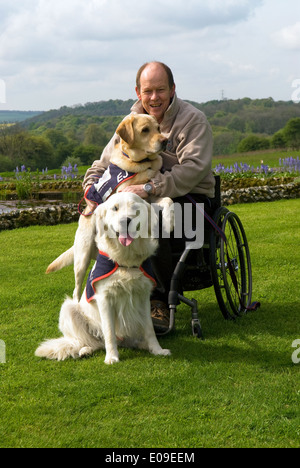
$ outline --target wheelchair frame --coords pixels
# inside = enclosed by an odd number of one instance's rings
[[[170,322],[169,329],[165,334],[169,333],[174,327],[176,309],[180,302],[190,306],[192,315],[192,332],[195,337],[204,338],[199,318],[198,300],[184,297],[184,291],[198,291],[213,286],[221,312],[226,320],[232,320],[244,314],[249,310],[255,310],[259,307],[259,303],[252,303],[252,274],[250,253],[246,235],[241,221],[237,215],[221,205],[220,177],[216,175],[216,193],[215,204],[217,208],[209,221],[205,219],[205,239],[203,247],[199,250],[191,250],[186,248],[183,253],[173,255],[175,267],[171,283],[169,295]]]

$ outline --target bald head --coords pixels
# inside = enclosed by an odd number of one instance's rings
[[[139,70],[137,74],[136,81],[136,87],[140,90],[140,86],[141,76],[144,72],[148,74],[149,73],[153,74],[154,73],[165,73],[167,78],[170,89],[172,89],[175,83],[174,84],[174,79],[173,74],[171,70],[168,66],[161,62],[153,61],[155,62],[148,62],[143,65],[142,66]]]

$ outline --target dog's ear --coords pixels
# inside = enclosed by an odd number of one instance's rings
[[[133,126],[134,116],[132,116],[128,118],[121,122],[116,131],[116,132],[120,137],[123,140],[130,146],[133,144],[134,140],[134,130]]]
[[[105,219],[107,211],[105,204],[104,202],[103,204],[99,205],[94,212],[94,216],[96,217],[96,228],[97,232],[100,236],[103,235],[104,232],[106,232],[106,223]]]

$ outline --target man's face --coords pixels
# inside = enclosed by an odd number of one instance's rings
[[[170,88],[166,71],[160,66],[155,64],[147,67],[145,69],[141,75],[140,80],[140,89],[136,88],[136,92],[139,99],[140,99],[145,110],[148,114],[153,116],[157,119],[158,123],[162,122],[164,115],[170,104],[171,100],[174,96],[175,92],[175,84],[171,90]]]

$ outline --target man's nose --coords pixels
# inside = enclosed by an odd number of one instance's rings
[[[157,91],[155,90],[152,91],[151,100],[152,100],[154,101],[158,99],[159,97],[159,95]]]

